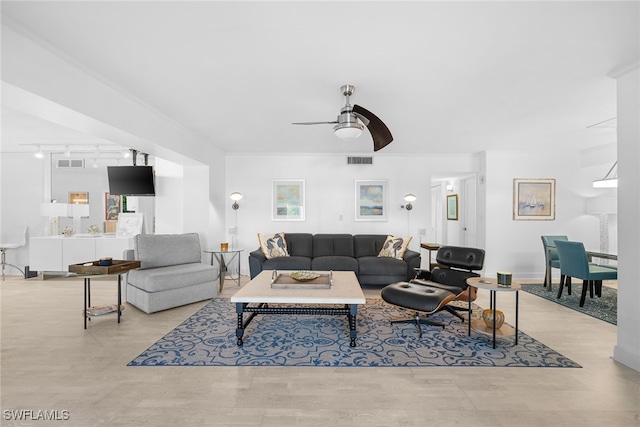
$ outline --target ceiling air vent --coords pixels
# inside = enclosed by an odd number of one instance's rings
[[[347,158],[347,164],[350,165],[372,165],[373,163],[373,158],[371,157],[354,157],[350,156],[348,157]]]
[[[84,168],[85,166],[85,160],[83,159],[58,159],[57,162],[57,168]]]

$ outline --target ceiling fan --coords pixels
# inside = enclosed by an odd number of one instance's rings
[[[342,93],[346,98],[345,106],[341,110],[335,121],[325,122],[297,122],[292,124],[297,125],[335,124],[334,128],[334,133],[340,138],[346,140],[354,140],[360,136],[364,127],[359,120],[367,127],[372,136],[374,145],[374,152],[383,148],[393,141],[391,133],[385,124],[373,113],[358,105],[351,106],[349,102],[349,97],[355,92],[355,86],[351,85],[345,85],[340,88]]]

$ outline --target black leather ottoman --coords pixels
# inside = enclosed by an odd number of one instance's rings
[[[415,283],[403,282],[398,282],[384,287],[381,292],[381,296],[385,302],[407,309],[417,311],[413,317],[405,318],[391,319],[391,323],[406,322],[415,322],[419,333],[419,337],[423,336],[420,323],[443,327],[446,325],[426,319],[429,315],[441,310],[441,308],[456,298],[456,294],[446,290]],[[420,316],[420,312],[425,314],[428,316]]]

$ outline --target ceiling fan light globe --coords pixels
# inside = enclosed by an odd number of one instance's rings
[[[354,140],[358,138],[362,133],[363,129],[363,125],[356,123],[351,123],[349,124],[340,124],[334,127],[335,135],[344,140]]]

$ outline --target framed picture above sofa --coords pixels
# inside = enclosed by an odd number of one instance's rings
[[[272,220],[282,220],[305,221],[305,181],[300,179],[298,180],[276,180],[272,181]]]
[[[387,180],[355,180],[355,221],[388,221],[387,208]]]

